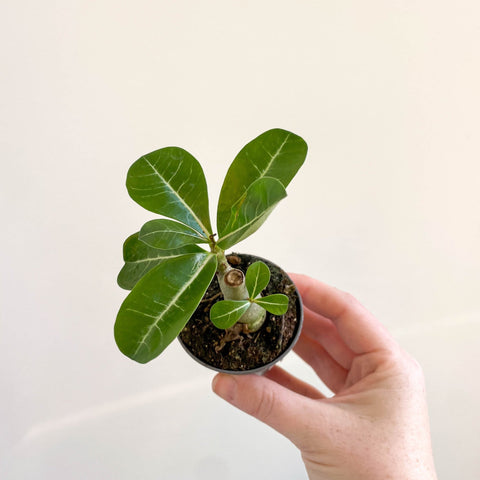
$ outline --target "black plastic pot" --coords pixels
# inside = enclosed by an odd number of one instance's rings
[[[243,337],[239,336],[235,341],[252,345],[255,350],[255,343],[259,339],[272,342],[276,334],[281,344],[280,351],[273,350],[274,357],[265,362],[258,362],[254,365],[248,365],[253,359],[248,357],[248,351],[240,352],[240,358],[235,356],[234,367],[224,369],[221,365],[227,361],[221,350],[226,348],[227,353],[233,354],[233,344],[223,343],[223,347],[217,353],[218,342],[211,340],[211,335],[224,335],[225,331],[217,330],[208,319],[209,311],[208,302],[210,298],[223,299],[216,278],[212,282],[203,299],[196,311],[178,338],[180,343],[187,353],[199,363],[208,368],[220,372],[232,374],[261,374],[266,372],[276,363],[283,359],[295,345],[301,332],[303,321],[303,308],[300,296],[293,282],[284,270],[268,260],[252,255],[235,253],[226,257],[232,265],[245,271],[248,266],[254,262],[260,260],[267,264],[272,274],[270,283],[265,290],[265,294],[278,293],[284,293],[290,296],[289,308],[286,314],[281,316],[275,316],[268,313],[266,321],[258,331]],[[198,356],[191,351],[197,350],[196,345],[201,345],[202,352]],[[288,322],[287,334],[282,339],[282,330],[285,326],[285,322]],[[239,355],[236,349],[234,355]]]

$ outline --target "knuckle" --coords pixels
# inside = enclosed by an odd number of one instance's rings
[[[384,349],[376,351],[375,360],[378,365],[381,365],[384,370],[389,372],[393,375],[403,377],[408,371],[405,365],[405,361],[404,356],[400,350],[394,349]]]
[[[397,368],[401,366],[401,356],[399,352],[393,349],[385,348],[377,351],[376,353],[380,362],[383,364],[393,368]]]
[[[400,375],[408,379],[408,383],[422,384],[424,380],[424,376],[423,369],[420,363],[412,356],[408,353],[402,350],[390,353],[390,359],[391,363]]]
[[[406,355],[406,360],[408,363],[409,368],[412,373],[416,377],[420,379],[424,379],[424,374],[423,369],[421,365],[414,357],[409,354]]]
[[[255,417],[263,421],[267,422],[272,415],[276,401],[274,392],[266,388],[262,388],[259,393],[259,396],[257,401],[253,407],[251,414]]]
[[[343,311],[347,310],[353,313],[354,312],[357,314],[369,314],[369,312],[355,296],[349,292],[341,291],[343,299],[344,306]]]
[[[357,303],[357,299],[349,292],[336,288],[336,289],[343,298],[344,302],[348,305],[353,305]]]
[[[343,291],[343,294],[345,298],[349,303],[353,303],[357,302],[357,300],[354,296],[354,295],[349,292]]]

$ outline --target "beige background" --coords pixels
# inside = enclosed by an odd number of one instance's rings
[[[169,144],[184,147],[197,157],[205,168],[213,210],[227,166],[244,143],[271,127],[283,127],[304,136],[310,147],[307,162],[289,188],[289,195],[258,233],[239,246],[239,250],[267,257],[291,271],[304,272],[352,292],[380,318],[402,344],[423,364],[427,379],[434,448],[440,478],[480,478],[479,444],[480,232],[480,137],[480,4],[476,1],[270,1],[157,1],[3,0],[0,7],[1,90],[1,296],[0,355],[0,477],[7,479],[295,479],[306,478],[299,455],[287,440],[227,405],[210,393],[211,373],[197,366],[175,343],[157,360],[143,367],[124,358],[113,343],[112,326],[125,292],[115,285],[124,238],[153,216],[130,200],[123,185],[128,166],[142,154]],[[314,376],[293,354],[282,364],[308,380]]]

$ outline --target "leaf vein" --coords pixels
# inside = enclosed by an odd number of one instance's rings
[[[184,284],[179,290],[172,300],[159,315],[151,317],[156,319],[147,330],[143,336],[138,346],[133,355],[134,358],[137,354],[141,346],[150,335],[153,328],[157,328],[161,332],[160,328],[158,325],[164,316],[169,312],[172,307],[177,306],[176,303],[177,301],[202,272],[204,268],[210,260],[210,256],[211,255],[207,254],[204,260],[199,267],[195,275],[192,275],[189,281]]]
[[[160,173],[150,161],[144,156],[143,158],[150,167],[165,184],[183,205],[192,216],[197,223],[204,232],[207,233],[210,231],[204,226],[202,221],[198,217],[190,206],[186,203],[184,199],[178,196],[176,190],[170,184]]]

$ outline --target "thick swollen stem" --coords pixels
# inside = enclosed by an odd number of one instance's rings
[[[224,274],[220,276],[219,281],[221,290],[224,295],[225,300],[245,300],[249,298],[249,295],[245,283],[245,279],[244,275],[242,271],[238,269],[230,267]]]
[[[224,300],[249,300],[249,295],[245,283],[245,275],[241,270],[231,267],[226,259],[223,251],[217,253],[219,266],[217,270],[217,276],[220,288],[224,296]],[[247,311],[242,315],[238,321],[240,323],[246,324],[249,332],[257,331],[262,325],[266,317],[266,311],[262,307],[252,301]]]
[[[264,322],[266,318],[266,310],[262,307],[256,303],[251,302],[251,303],[248,309],[241,317],[237,322],[247,325],[248,329],[248,332],[254,332],[260,329]]]

